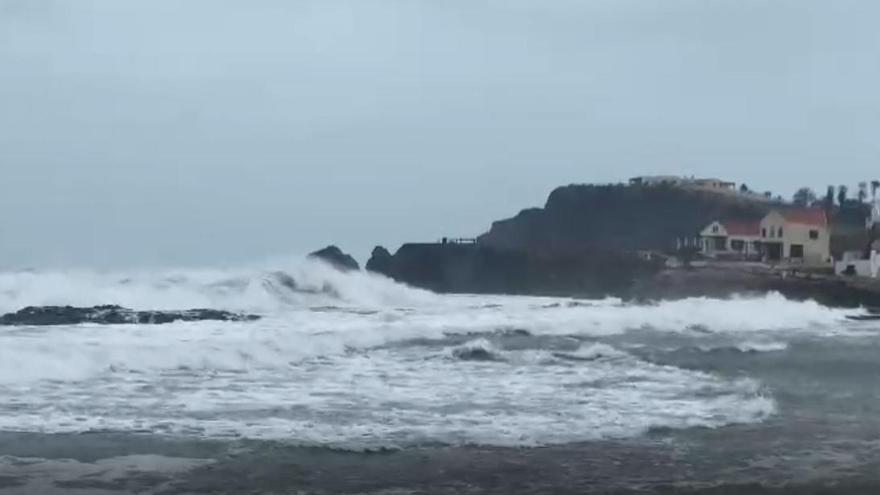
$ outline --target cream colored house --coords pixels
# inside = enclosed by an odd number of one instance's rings
[[[702,251],[704,255],[716,258],[728,257],[744,259],[754,258],[759,260],[762,252],[761,247],[760,226],[759,222],[739,221],[714,221],[699,234],[702,240]]]
[[[830,247],[830,230],[828,220],[824,211],[820,209],[792,209],[771,211],[760,223],[760,231],[763,259],[769,262],[780,262],[801,263],[813,265],[829,265],[833,262]]]

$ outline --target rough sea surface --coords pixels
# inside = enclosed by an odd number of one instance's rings
[[[0,313],[31,305],[75,305],[116,304],[142,310],[209,308],[258,313],[265,318],[256,322],[208,322],[149,325],[0,328],[0,494],[354,493],[399,494],[422,493],[880,493],[880,324],[847,320],[862,311],[832,309],[775,295],[727,300],[695,299],[638,305],[618,301],[430,294],[366,274],[345,274],[308,262],[283,269],[199,270],[118,273],[64,272],[0,273]]]

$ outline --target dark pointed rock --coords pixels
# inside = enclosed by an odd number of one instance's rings
[[[367,263],[366,267],[367,271],[373,272],[386,275],[390,275],[390,271],[393,263],[393,257],[387,249],[381,246],[377,246],[372,252],[371,257]]]
[[[357,261],[351,256],[345,253],[338,247],[334,245],[309,254],[309,258],[324,261],[340,271],[359,271],[360,267]]]

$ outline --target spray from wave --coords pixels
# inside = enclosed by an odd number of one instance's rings
[[[281,269],[270,266],[230,269],[186,269],[150,271],[104,272],[77,270],[40,272],[36,271],[0,273],[0,311],[7,312],[26,306],[68,305],[85,306],[112,304],[139,309],[171,310],[185,308],[207,308],[270,313],[292,308],[335,304],[369,306],[411,305],[429,303],[434,299],[429,292],[406,287],[383,277],[365,273],[342,273],[321,262],[305,260],[290,261]]]

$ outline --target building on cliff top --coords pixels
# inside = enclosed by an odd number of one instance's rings
[[[634,177],[629,180],[630,187],[675,187],[688,190],[718,193],[733,197],[737,197],[754,201],[765,202],[778,202],[778,199],[767,193],[761,194],[750,190],[745,186],[737,188],[737,183],[717,178],[702,178],[668,175],[660,175],[656,176],[644,176]]]

